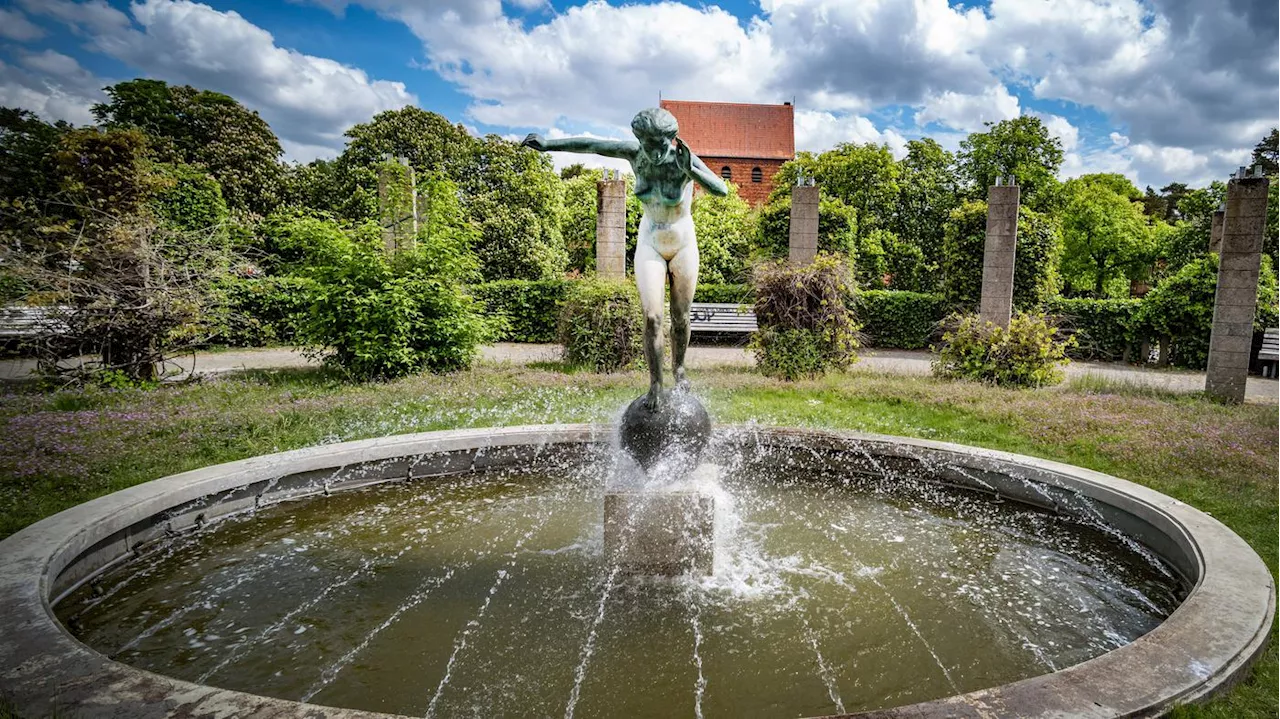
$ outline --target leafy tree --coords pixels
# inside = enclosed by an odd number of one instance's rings
[[[1268,176],[1275,177],[1280,171],[1278,164],[1280,157],[1280,135],[1276,127],[1256,145],[1251,158],[1251,166],[1261,165],[1264,173]]]
[[[124,217],[137,214],[154,191],[154,179],[148,172],[149,138],[137,129],[113,129],[82,128],[65,131],[54,154],[62,190],[72,202],[82,208],[84,217],[91,222],[105,217]]]
[[[1185,183],[1178,183],[1174,182],[1167,185],[1160,190],[1164,209],[1163,219],[1170,222],[1174,221],[1180,217],[1180,204],[1184,198],[1192,191]]]
[[[858,236],[879,228],[891,228],[894,219],[902,169],[894,159],[886,145],[843,143],[835,148],[818,156],[815,169],[817,181],[822,187],[824,193],[855,210],[859,219],[856,231]]]
[[[418,173],[437,172],[462,185],[465,166],[469,163],[475,141],[461,124],[453,124],[441,115],[412,106],[378,113],[368,122],[355,125],[345,133],[349,140],[338,162],[346,168],[372,167],[387,157],[405,157]]]
[[[920,247],[916,244],[901,238],[892,232],[882,231],[880,243],[884,253],[885,270],[889,279],[888,289],[915,292],[931,290],[934,285],[933,272],[929,271],[930,266]]]
[[[857,231],[858,221],[857,212],[838,199],[829,196],[820,187],[818,251],[836,256],[851,268],[857,255]],[[759,228],[756,254],[764,258],[786,258],[789,253],[789,239],[791,200],[789,192],[760,208],[757,218]]]
[[[353,201],[351,188],[344,186],[345,180],[343,169],[336,160],[318,159],[306,164],[294,163],[285,166],[281,202],[282,206],[330,212],[345,216],[351,215],[358,216],[371,215],[376,212],[376,204],[372,207],[361,206],[359,210],[353,211],[349,205]],[[372,196],[361,193],[361,199],[376,199],[376,194]]]
[[[227,221],[229,212],[218,182],[211,176],[198,168],[183,164],[174,165],[157,163],[152,169],[155,179],[152,194],[152,205],[157,216],[176,229],[190,232],[213,229]]]
[[[16,108],[0,107],[0,202],[10,206],[14,200],[47,199],[56,193],[59,184],[54,155],[62,135],[72,127],[64,122],[52,124],[45,122],[32,112]]]
[[[475,247],[484,279],[544,279],[560,275],[565,269],[568,260],[560,229],[563,195],[562,183],[553,170],[548,156],[491,134],[475,144],[464,176],[459,182],[469,216],[479,227],[480,237]]]
[[[954,156],[931,139],[926,138],[907,142],[908,152],[900,164],[902,171],[896,210],[892,228],[901,242],[910,244],[917,248],[924,263],[917,281],[913,281],[921,291],[933,288],[932,273],[926,268],[939,266],[941,258],[944,225],[959,202]],[[895,286],[901,276],[895,273]]]
[[[717,284],[747,282],[748,259],[756,230],[755,220],[749,204],[738,195],[736,186],[728,181],[729,194],[723,197],[700,192],[694,200],[692,211],[700,257],[699,282]]]
[[[947,304],[953,308],[971,310],[979,305],[981,295],[987,211],[987,202],[970,201],[961,204],[952,214],[945,227],[943,259],[941,270],[941,291]],[[1015,309],[1026,310],[1038,308],[1058,293],[1061,283],[1058,267],[1062,251],[1062,239],[1058,223],[1050,216],[1019,207],[1017,249],[1015,256],[1013,299]]]
[[[984,197],[988,187],[994,185],[996,177],[1012,175],[1020,187],[1021,203],[1034,211],[1051,212],[1059,206],[1059,183],[1056,177],[1064,156],[1060,140],[1051,136],[1040,118],[1032,116],[1023,116],[993,124],[987,123],[988,131],[972,133],[962,142],[958,160],[959,172],[972,197]]]
[[[1094,296],[1103,297],[1108,281],[1122,276],[1132,280],[1144,277],[1154,255],[1151,231],[1139,203],[1132,200],[1140,194],[1130,183],[1127,188],[1116,181],[1117,176],[1086,176],[1068,181],[1065,188],[1067,200],[1062,216],[1065,245],[1063,269],[1073,286],[1082,290],[1092,289]],[[1133,190],[1122,195],[1117,190]]]
[[[137,128],[152,138],[151,147],[158,160],[202,166],[218,181],[229,207],[264,214],[273,210],[280,198],[283,169],[278,160],[283,151],[277,138],[264,120],[228,95],[187,86],[171,86],[159,80],[135,79],[105,88],[110,101],[93,105],[92,112],[97,120],[109,128]]]
[[[581,172],[573,173],[567,178],[561,173],[563,185],[563,210],[560,228],[568,259],[568,270],[584,272],[591,271],[595,269],[595,249],[598,200],[597,182],[602,178],[600,170],[581,167]]]

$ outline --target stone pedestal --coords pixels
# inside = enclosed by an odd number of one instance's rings
[[[709,495],[692,492],[651,492],[637,491],[606,493],[604,507],[604,547],[607,560],[618,563],[623,573],[674,576],[689,574],[704,576],[711,574],[714,560],[714,499]]]
[[[1213,253],[1220,253],[1222,244],[1222,236],[1225,214],[1225,210],[1217,210],[1212,214],[1211,225],[1211,232],[1210,236],[1209,251]]]
[[[1012,312],[1018,210],[1019,206],[1019,187],[1015,185],[997,185],[989,188],[987,221],[984,251],[980,309],[980,319],[1004,327],[1009,325]]]
[[[815,259],[818,246],[819,212],[819,189],[816,185],[792,187],[789,238],[789,260],[792,264],[801,265],[809,264]]]
[[[626,181],[621,179],[599,180],[597,188],[596,268],[598,277],[611,279],[625,279],[626,228]]]
[[[1221,235],[1220,263],[1206,378],[1206,393],[1212,397],[1239,404],[1244,401],[1253,332],[1253,321],[1256,307],[1261,247],[1266,228],[1268,179],[1264,177],[1243,177],[1233,179],[1228,183],[1227,202]]]

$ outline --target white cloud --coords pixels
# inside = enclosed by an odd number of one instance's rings
[[[92,104],[106,99],[100,88],[104,82],[79,65],[75,59],[51,50],[46,50],[38,53],[18,52],[18,66],[0,62],[0,105],[25,108],[50,121],[62,119],[75,124],[90,124],[93,120],[90,110]]]
[[[0,8],[0,37],[20,42],[25,42],[41,38],[45,35],[45,31],[33,23],[19,10]]]
[[[272,35],[234,12],[224,12],[187,0],[144,0],[130,4],[133,21],[104,4],[54,1],[42,6],[44,13],[90,32],[92,48],[133,66],[149,77],[219,91],[233,96],[262,115],[280,137],[291,159],[306,160],[335,154],[344,144],[343,132],[354,123],[364,122],[377,112],[417,103],[401,82],[371,79],[362,69],[277,46]],[[34,6],[39,0],[23,0]]]
[[[886,144],[897,159],[906,155],[906,138],[893,129],[879,131],[872,121],[865,117],[850,115],[838,116],[827,112],[803,110],[796,110],[795,117],[796,149],[803,151],[821,152],[844,142]]]
[[[965,94],[947,91],[931,96],[925,100],[923,109],[915,115],[915,122],[921,126],[934,122],[956,129],[972,132],[983,131],[987,122],[997,122],[1018,117],[1021,113],[1018,99],[1010,93],[1004,84],[997,83],[976,94]]]
[[[1065,118],[1054,114],[1036,112],[1032,114],[1040,118],[1044,124],[1050,136],[1058,138],[1062,145],[1063,152],[1073,152],[1079,144],[1079,129]]]
[[[90,0],[86,2],[75,2],[71,0],[19,0],[20,4],[31,14],[42,15],[62,21],[79,34],[88,36],[111,35],[128,29],[130,25],[129,16],[107,4],[104,0]]]

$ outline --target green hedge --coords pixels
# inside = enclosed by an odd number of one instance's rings
[[[501,341],[541,343],[555,342],[557,338],[557,322],[568,291],[575,281],[560,279],[545,280],[500,280],[474,285],[470,288],[472,295],[485,303],[489,315],[498,315],[506,318],[506,326],[497,339]]]
[[[863,326],[862,331],[867,346],[886,348],[917,349],[927,347],[939,323],[946,315],[944,298],[938,294],[929,294],[906,291],[880,290],[870,290],[857,293],[854,298],[854,313]]]
[[[309,278],[286,275],[236,279],[226,286],[226,315],[221,319],[218,335],[212,339],[213,343],[241,347],[255,347],[295,341],[298,323],[310,308],[315,283]]]
[[[755,293],[751,285],[743,284],[699,284],[696,289],[694,301],[701,303],[722,303],[753,304],[755,300]]]
[[[1076,346],[1071,348],[1068,354],[1072,359],[1113,361],[1124,360],[1144,360],[1136,355],[1143,339],[1137,317],[1142,301],[1137,299],[1080,299],[1056,298],[1047,303],[1046,312],[1056,317],[1061,331],[1076,338]]]

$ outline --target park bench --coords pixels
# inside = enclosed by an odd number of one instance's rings
[[[0,308],[0,340],[18,340],[35,337],[45,330],[51,321],[49,317],[51,313],[50,308],[13,305]]]
[[[1262,344],[1257,357],[1262,366],[1261,370],[1263,377],[1275,378],[1277,374],[1277,367],[1280,360],[1280,328],[1269,328],[1264,331]]]
[[[737,303],[693,303],[690,308],[690,330],[701,332],[752,333],[758,330],[755,314],[751,306]]]

